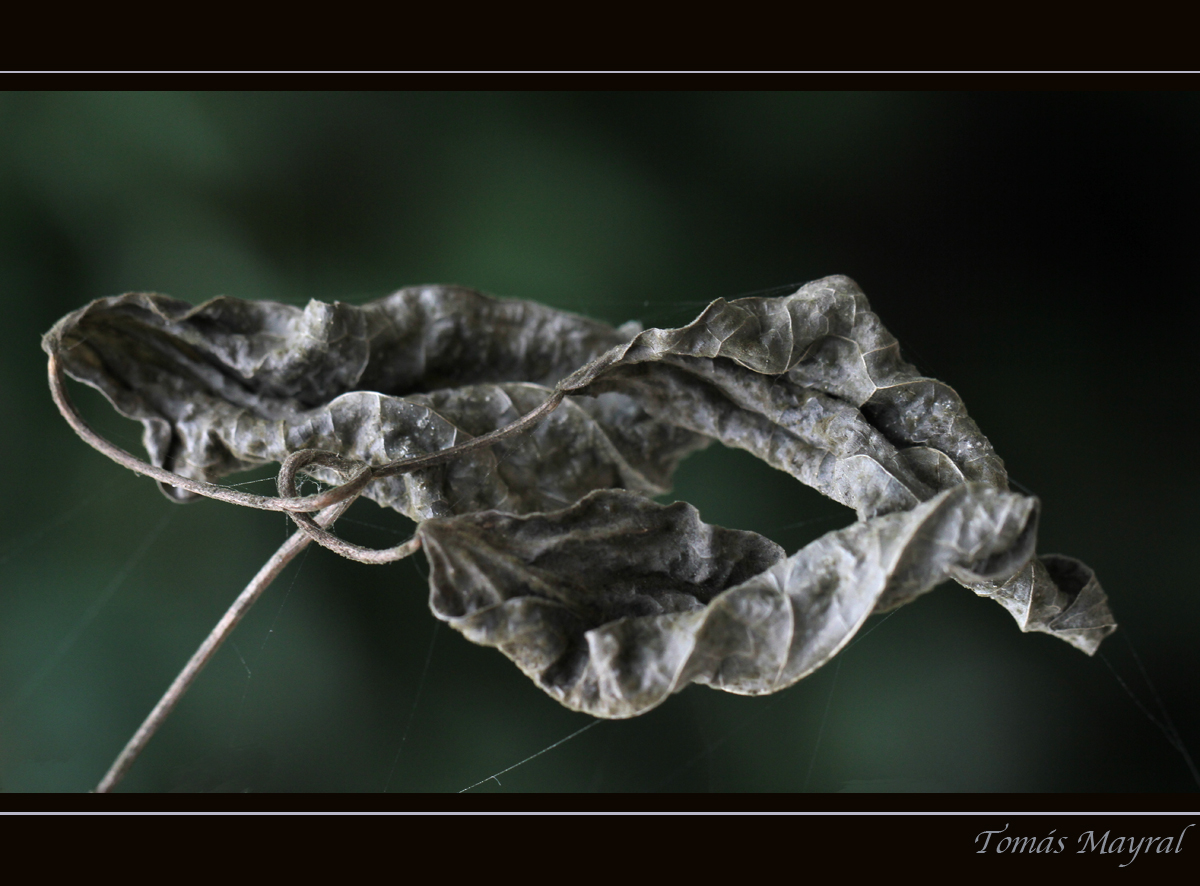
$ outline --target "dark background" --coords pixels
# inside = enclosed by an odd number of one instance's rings
[[[6,791],[85,791],[92,786],[222,611],[289,531],[284,517],[206,501],[181,508],[80,442],[53,410],[38,338],[58,317],[102,295],[153,290],[198,303],[218,294],[303,304],[309,299],[367,301],[412,283],[457,283],[619,322],[686,324],[708,303],[842,272],[855,278],[918,368],[955,386],[1019,484],[1043,499],[1040,550],[1075,555],[1096,569],[1122,627],[1093,659],[1046,635],[1022,635],[1002,608],[950,583],[867,628],[838,661],[780,695],[753,700],[693,686],[641,719],[601,723],[476,791],[1175,792],[1198,789],[1187,763],[1138,703],[1161,721],[1165,707],[1188,748],[1200,749],[1196,693],[1200,612],[1192,555],[1198,526],[1194,428],[1200,102],[1195,94],[1089,93],[0,94],[0,449],[8,501],[0,516],[0,788]],[[269,590],[136,765],[123,788],[134,791],[459,791],[544,749],[591,722],[556,705],[501,656],[436,625],[425,604],[424,559],[371,568],[313,549]],[[713,447],[682,466],[673,495],[695,503],[708,522],[760,531],[793,550],[853,515],[743,453]],[[361,543],[395,543],[412,525],[363,501],[339,527]],[[113,440],[140,453],[140,426],[118,417],[89,389],[71,387],[85,413]]]

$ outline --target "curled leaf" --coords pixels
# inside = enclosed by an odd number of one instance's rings
[[[568,707],[600,717],[622,718],[640,715],[693,681],[740,694],[757,695],[783,690],[822,665],[847,644],[873,610],[912,599],[954,574],[1005,579],[1028,561],[1034,548],[1037,507],[1034,499],[971,482],[950,489],[911,510],[871,518],[821,537],[791,557],[759,535],[704,524],[690,504],[659,505],[627,491],[598,491],[563,511],[520,516],[493,511],[425,521],[418,531],[430,563],[431,609],[475,643],[497,647],[548,693]]]
[[[307,459],[311,473],[355,468],[368,497],[421,521],[416,538],[431,561],[431,608],[474,642],[497,647],[562,704],[602,717],[637,716],[692,681],[747,695],[778,691],[812,672],[846,645],[869,615],[901,605],[949,578],[1006,606],[1023,630],[1048,632],[1091,654],[1116,625],[1091,570],[1069,557],[1034,555],[1038,502],[1008,490],[1004,466],[954,390],[912,368],[853,280],[829,276],[784,297],[714,301],[694,322],[678,329],[615,328],[526,302],[504,302],[450,286],[408,289],[361,307],[310,302],[306,309],[220,298],[196,308],[162,296],[135,294],[100,300],[56,323],[43,343],[73,377],[99,388],[122,413],[142,421],[152,463],[190,478],[210,480],[262,462]],[[643,496],[664,492],[678,460],[713,439],[744,449],[856,511],[859,520],[791,555],[756,534],[708,526],[688,504],[657,505]],[[407,474],[366,469],[436,452],[448,456],[436,465],[406,463]],[[519,438],[502,432],[466,452],[453,447],[496,431],[530,426]],[[310,537],[332,545],[312,519],[292,515]]]

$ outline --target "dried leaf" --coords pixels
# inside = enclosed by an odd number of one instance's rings
[[[364,306],[311,301],[305,309],[274,303],[218,298],[197,307],[160,295],[134,294],[99,300],[62,319],[46,338],[60,342],[65,371],[101,391],[123,415],[143,421],[150,462],[187,477],[209,481],[310,448],[329,450],[374,465],[443,449],[508,424],[546,399],[555,382],[632,334],[633,328],[620,329],[528,302],[496,300],[468,290],[446,287],[410,288]],[[496,507],[518,512],[561,507],[598,488],[621,487],[653,494],[664,492],[677,461],[708,441],[674,425],[653,420],[626,394],[568,402],[521,439],[464,455],[453,463],[373,482],[364,494],[415,519]],[[191,494],[165,486],[169,496],[186,501]],[[334,482],[334,474],[312,473]]]
[[[498,648],[561,704],[599,717],[622,718],[640,715],[693,681],[740,694],[759,695],[787,688],[838,653],[876,608],[909,600],[951,576],[1006,578],[1029,561],[1034,546],[1037,506],[1034,499],[973,483],[959,485],[908,511],[870,518],[824,536],[790,557],[761,535],[706,525],[686,503],[662,506],[625,491],[599,491],[556,513],[520,516],[493,511],[426,521],[418,531],[430,563],[431,609],[473,642]]]
[[[1116,626],[1092,571],[1070,557],[1034,555],[1038,502],[1008,491],[1004,466],[951,387],[916,373],[851,279],[830,276],[783,298],[720,299],[680,330],[614,328],[525,302],[504,302],[448,287],[414,288],[361,307],[311,302],[306,309],[220,298],[197,308],[160,296],[130,295],[101,300],[63,319],[45,339],[73,377],[99,388],[123,414],[142,420],[153,463],[206,481],[306,449],[323,449],[372,465],[444,450],[512,423],[557,393],[573,395],[532,430],[435,467],[370,482],[366,495],[422,521],[417,535],[431,562],[431,608],[476,643],[498,647],[562,704],[603,717],[634,717],[692,681],[743,694],[776,692],[802,678],[842,649],[869,615],[904,604],[949,577],[1007,607],[1023,629],[1052,633],[1090,654]],[[858,512],[858,523],[826,535],[792,556],[756,534],[708,526],[688,504],[658,505],[640,496],[662,492],[678,460],[712,438],[745,449]]]

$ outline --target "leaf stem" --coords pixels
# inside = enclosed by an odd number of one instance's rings
[[[292,559],[310,543],[311,539],[301,530],[291,535],[263,566],[233,603],[187,663],[118,756],[95,789],[94,793],[108,793],[120,782],[150,740],[203,669],[253,604]],[[353,499],[330,506],[318,515],[316,522],[324,527],[332,524],[352,503]]]

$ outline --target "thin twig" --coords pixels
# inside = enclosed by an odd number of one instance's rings
[[[236,599],[182,670],[116,759],[96,788],[95,793],[109,793],[121,780],[201,671],[220,647],[256,600],[293,558],[310,543],[310,538],[302,531],[294,532],[266,563]],[[318,524],[331,525],[349,506],[352,500],[338,503],[321,512],[317,519]]]

